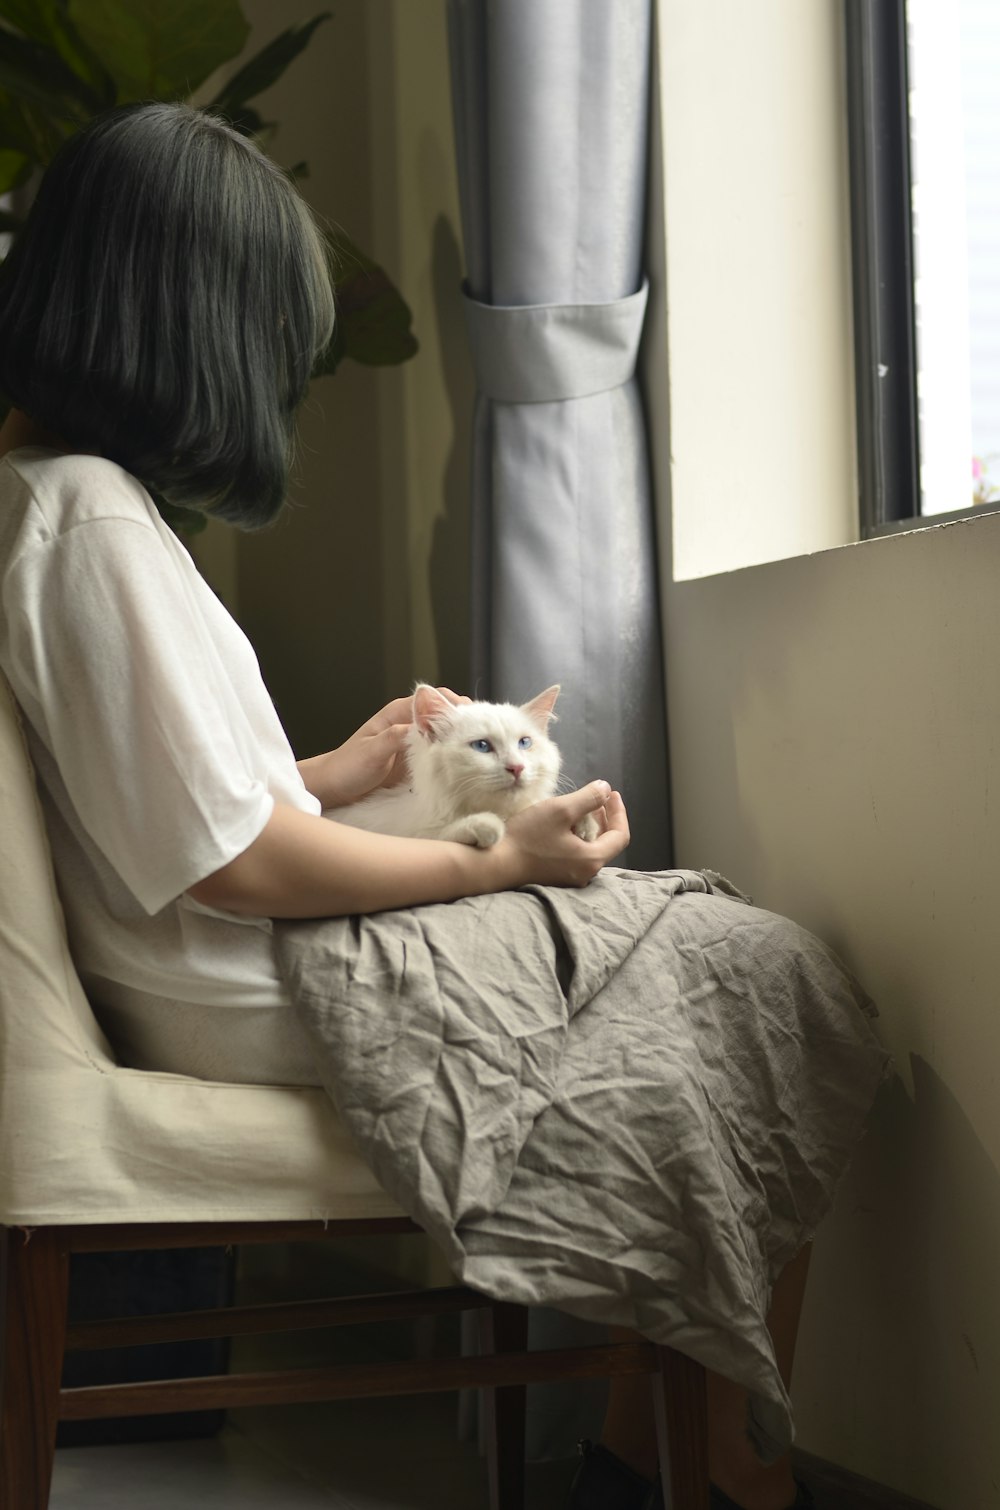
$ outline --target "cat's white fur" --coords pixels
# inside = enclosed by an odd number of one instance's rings
[[[430,685],[418,684],[413,695],[413,718],[404,752],[409,775],[403,784],[379,790],[353,804],[327,811],[324,816],[351,826],[404,837],[447,839],[486,848],[503,838],[506,821],[525,808],[556,793],[561,761],[560,752],[547,731],[560,687],[552,686],[522,706],[481,702],[453,705]],[[594,839],[599,831],[597,821],[589,814],[575,828],[581,838]]]

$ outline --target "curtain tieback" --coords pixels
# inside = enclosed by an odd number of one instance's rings
[[[550,402],[584,397],[622,386],[633,377],[648,295],[648,283],[647,279],[634,295],[605,303],[520,306],[495,306],[478,302],[463,287],[467,326],[478,387],[483,394],[497,401],[520,404]]]

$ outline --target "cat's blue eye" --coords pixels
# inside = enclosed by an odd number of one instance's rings
[[[530,736],[522,736],[518,742],[518,747],[521,749],[529,749],[532,745],[532,740]]]
[[[490,753],[493,747],[489,740],[485,739],[477,739],[470,742],[470,747],[478,753]]]

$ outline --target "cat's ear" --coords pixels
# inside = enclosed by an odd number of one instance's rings
[[[555,719],[553,709],[560,690],[560,683],[550,687],[538,695],[524,706],[524,710],[541,726],[546,727],[550,719]]]
[[[436,725],[451,715],[453,705],[433,687],[427,684],[417,684],[413,696],[413,721],[422,735],[430,739],[436,739],[438,732]]]

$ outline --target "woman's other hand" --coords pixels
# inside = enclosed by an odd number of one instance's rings
[[[298,762],[298,768],[308,790],[319,799],[324,809],[347,806],[379,788],[398,784],[406,779],[407,769],[404,754],[408,734],[412,721],[412,695],[395,699],[381,709],[343,744],[330,752]],[[438,691],[452,703],[466,703],[472,700],[441,686]]]
[[[617,858],[628,844],[630,836],[627,815],[621,795],[603,781],[594,781],[577,791],[536,803],[508,821],[506,835],[497,849],[507,848],[515,878],[511,884],[535,883],[579,887],[587,885],[605,865]],[[588,841],[579,838],[573,829],[587,813],[596,816],[601,831],[595,839]]]

